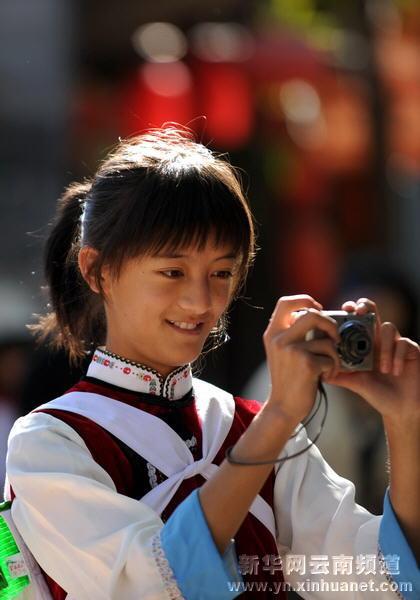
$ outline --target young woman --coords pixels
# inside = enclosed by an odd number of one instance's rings
[[[371,373],[339,374],[336,321],[321,313],[322,306],[308,295],[280,298],[263,338],[271,375],[271,391],[264,406],[241,399],[191,376],[191,365],[201,354],[204,344],[223,339],[228,307],[238,293],[254,254],[254,236],[251,215],[232,167],[181,131],[169,129],[150,132],[120,144],[101,166],[92,181],[69,187],[59,202],[58,213],[47,243],[46,272],[53,310],[34,328],[40,335],[67,350],[73,363],[94,350],[86,376],[65,394],[17,421],[10,435],[7,468],[14,523],[41,568],[53,598],[133,600],[171,598],[203,599],[284,597],[283,580],[295,584],[302,598],[332,598],[325,585],[337,585],[346,598],[345,585],[372,580],[383,598],[395,596],[388,578],[399,580],[395,570],[383,568],[384,556],[400,555],[400,571],[413,577],[414,552],[418,552],[420,479],[418,462],[420,372],[419,349],[415,343],[401,337],[391,323],[377,324],[378,368]],[[392,477],[382,520],[355,504],[353,485],[332,472],[299,424],[313,407],[320,378],[357,391],[383,415],[389,442]],[[372,301],[363,299],[343,306],[361,314],[376,309]],[[352,572],[332,565],[333,558],[359,559]],[[307,331],[316,328],[327,334],[324,339],[305,341]],[[346,597],[363,598],[370,592],[362,589]],[[361,556],[371,569],[366,576]],[[296,320],[296,310],[307,310]],[[276,465],[277,456],[287,459]]]

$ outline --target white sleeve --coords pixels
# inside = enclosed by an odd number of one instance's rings
[[[302,598],[315,600],[334,597],[330,592],[340,592],[337,597],[358,600],[378,597],[379,590],[381,599],[397,599],[396,591],[391,591],[389,581],[382,572],[378,551],[378,540],[381,517],[373,515],[355,503],[355,489],[353,483],[337,475],[325,461],[317,448],[313,446],[310,450],[281,464],[277,472],[274,491],[274,499],[279,551],[283,558],[284,579],[291,584]],[[296,437],[289,441],[280,457],[301,451],[311,442],[303,429]]]
[[[122,599],[127,600],[162,600],[181,597],[159,545],[159,533],[163,525],[158,515],[145,504],[118,493],[110,476],[95,462],[81,437],[70,426],[46,413],[33,413],[16,421],[10,435],[7,462],[8,479],[16,496],[12,506],[12,516],[21,535],[41,567],[72,597],[82,600]]]

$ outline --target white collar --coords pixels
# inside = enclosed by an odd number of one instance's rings
[[[192,376],[190,364],[180,366],[164,377],[155,370],[142,364],[136,363],[118,355],[109,352],[103,347],[98,347],[95,351],[87,371],[86,375],[132,391],[161,396],[169,400],[178,400],[187,394],[192,387]]]

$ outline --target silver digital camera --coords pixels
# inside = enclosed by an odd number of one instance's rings
[[[368,371],[373,369],[374,365],[374,344],[376,315],[372,313],[361,315],[344,311],[322,311],[322,314],[326,315],[334,319],[338,325],[338,331],[340,335],[340,340],[337,346],[337,350],[341,361],[341,367],[343,371]],[[306,337],[307,340],[325,337],[324,333],[318,330],[311,330]]]

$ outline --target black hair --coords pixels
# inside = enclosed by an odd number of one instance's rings
[[[101,282],[101,268],[108,265],[113,276],[117,278],[126,259],[167,250],[171,252],[192,245],[199,249],[203,249],[211,232],[217,244],[231,244],[240,261],[234,296],[238,294],[255,255],[255,241],[252,217],[243,193],[238,175],[230,164],[196,141],[189,130],[172,127],[152,130],[119,143],[116,148],[102,163],[93,179],[69,186],[59,200],[56,216],[46,244],[44,266],[52,309],[48,314],[38,317],[38,324],[27,325],[41,342],[48,339],[51,346],[67,350],[71,364],[78,364],[93,347],[104,343],[106,335],[106,323]],[[78,253],[82,246],[90,246],[99,251],[91,272],[99,290],[99,294],[92,291],[81,275],[78,265]]]

